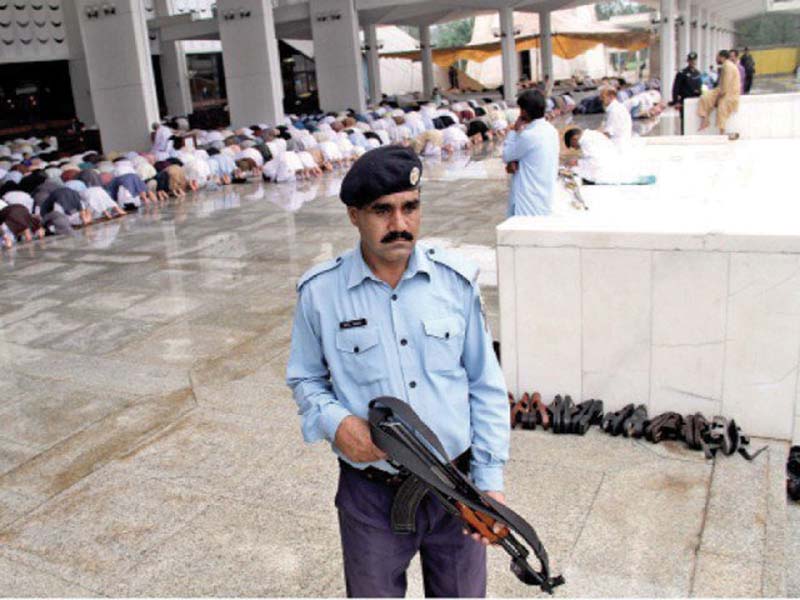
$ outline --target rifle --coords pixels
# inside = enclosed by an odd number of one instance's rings
[[[563,576],[550,576],[548,555],[532,526],[510,508],[496,501],[476,488],[468,478],[452,464],[438,437],[423,422],[407,403],[392,397],[378,397],[369,403],[369,421],[373,442],[388,455],[390,463],[403,474],[415,478],[437,498],[448,512],[462,519],[469,527],[506,551],[511,557],[511,571],[525,584],[538,586],[544,591],[552,594],[555,587],[564,583]],[[540,564],[540,570],[536,571],[529,563],[530,550],[511,531],[517,533],[530,547]],[[496,521],[504,525],[497,534],[493,529]]]

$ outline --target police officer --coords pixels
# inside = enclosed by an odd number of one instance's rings
[[[305,441],[327,440],[339,458],[340,474],[335,503],[338,509],[347,594],[351,597],[404,596],[406,589],[406,569],[413,556],[420,551],[426,596],[482,597],[486,590],[486,540],[477,534],[465,535],[461,522],[428,493],[416,512],[414,533],[394,533],[389,513],[402,477],[387,463],[385,454],[372,443],[367,418],[369,400],[387,394],[407,401],[441,440],[448,454],[479,488],[503,503],[503,470],[509,447],[509,410],[503,376],[494,353],[479,294],[476,267],[451,253],[417,243],[422,213],[420,194],[421,161],[412,150],[399,146],[384,146],[365,153],[352,167],[342,182],[340,195],[351,223],[357,228],[361,238],[355,249],[311,269],[300,279],[287,378],[298,406]]]
[[[702,92],[702,75],[697,68],[697,52],[690,52],[687,57],[687,66],[676,74],[672,91],[672,104],[679,107],[681,116],[682,132],[683,130],[683,103],[686,98],[696,97],[700,97]]]

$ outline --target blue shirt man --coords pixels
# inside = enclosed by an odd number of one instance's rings
[[[505,141],[503,151],[503,161],[508,165],[507,171],[512,174],[510,195],[507,213],[508,217],[523,215],[531,216],[550,215],[559,165],[559,136],[557,130],[544,118],[546,107],[546,99],[540,91],[531,89],[521,93],[517,100],[520,111],[520,116]]]
[[[347,204],[350,220],[359,230],[361,241],[354,250],[312,269],[300,279],[287,378],[299,408],[305,441],[328,440],[343,463],[337,495],[348,596],[404,595],[405,569],[415,553],[423,548],[423,570],[437,596],[485,595],[485,547],[462,535],[462,525],[434,499],[417,511],[417,535],[398,535],[390,529],[390,512],[394,491],[364,478],[372,470],[392,471],[382,452],[372,443],[366,418],[370,399],[387,394],[407,401],[439,438],[452,459],[471,449],[470,474],[476,485],[503,502],[503,467],[509,452],[509,411],[505,386],[482,311],[475,267],[450,253],[415,243],[420,223],[419,181],[422,166],[413,150],[399,146],[386,146],[366,152],[353,166],[342,183],[341,198]],[[457,572],[443,568],[445,556],[469,567]]]

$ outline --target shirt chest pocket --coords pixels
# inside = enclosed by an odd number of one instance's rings
[[[372,383],[386,377],[385,362],[378,331],[372,328],[355,328],[353,329],[339,330],[336,334],[336,347],[339,360],[346,375],[358,383],[363,384]]]
[[[461,359],[463,348],[465,328],[463,320],[457,317],[448,317],[444,318],[423,320],[423,325],[425,345],[425,366],[428,370],[436,372],[449,372],[461,369]]]

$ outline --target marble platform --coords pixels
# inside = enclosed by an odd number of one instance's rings
[[[800,137],[800,91],[791,93],[763,94],[741,95],[738,112],[730,117],[727,127],[727,133],[738,133],[742,139],[759,139],[796,138]],[[714,135],[718,133],[716,125],[716,112],[712,115],[710,127],[703,132],[699,132],[700,120],[697,114],[698,98],[690,98],[685,101],[684,120],[684,131],[687,135],[704,134]]]
[[[567,392],[577,399],[602,398],[611,409],[630,403],[645,403],[652,414],[669,410],[735,417],[747,433],[787,440],[800,436],[798,381],[800,358],[800,229],[796,194],[787,193],[780,175],[800,152],[800,140],[685,145],[677,138],[674,144],[643,145],[644,161],[655,169],[659,182],[654,186],[586,186],[582,189],[590,211],[554,218],[513,218],[498,226],[497,235],[503,368],[510,387],[516,392],[539,390],[546,397]]]

